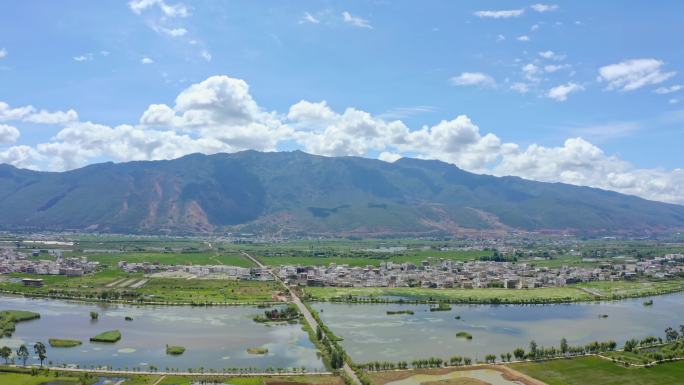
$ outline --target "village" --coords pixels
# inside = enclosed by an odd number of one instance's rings
[[[292,285],[309,286],[362,287],[416,287],[439,288],[482,288],[495,287],[513,289],[548,287],[560,287],[577,282],[627,280],[642,276],[653,278],[668,278],[684,273],[684,254],[671,254],[640,262],[635,261],[605,262],[594,268],[565,266],[558,268],[541,267],[528,263],[481,261],[460,262],[446,259],[428,258],[419,265],[408,263],[381,262],[379,266],[353,267],[331,263],[327,266],[305,266],[287,265],[276,268],[276,274],[282,279]]]
[[[638,261],[634,259],[583,259],[593,267],[577,266],[545,267],[532,261],[520,262],[475,260],[466,262],[434,257],[428,257],[420,263],[383,261],[377,266],[353,266],[331,263],[325,266],[285,265],[273,267],[275,274],[290,285],[324,287],[413,287],[436,288],[499,288],[516,289],[550,287],[560,287],[579,282],[628,280],[640,277],[665,279],[684,274],[684,254],[669,254],[659,257]],[[266,281],[274,280],[267,268],[224,265],[168,265],[150,262],[128,262],[121,259],[116,266],[126,273],[142,273],[149,278],[218,279]],[[3,248],[0,252],[0,273],[21,273],[35,275],[62,275],[70,277],[77,277],[98,271],[100,264],[85,257],[65,257],[58,251],[51,251],[42,258],[38,259],[42,254],[34,253],[31,258],[25,253]],[[40,285],[39,279],[27,278],[24,283],[28,285]]]
[[[76,277],[95,272],[99,269],[99,262],[88,261],[87,257],[64,257],[61,252],[57,250],[43,253],[37,250],[31,253],[33,258],[29,258],[28,254],[9,249],[0,249],[0,273],[22,273],[40,275],[63,275],[71,277]],[[40,257],[44,255],[46,259],[37,259],[34,257]]]

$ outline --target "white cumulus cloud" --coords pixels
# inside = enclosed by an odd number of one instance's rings
[[[321,21],[310,13],[306,11],[300,20],[299,23],[302,24],[308,23],[313,24],[319,24],[320,22]]]
[[[660,87],[654,90],[655,93],[662,94],[668,94],[680,91],[684,87],[681,85],[671,85],[673,86],[665,87]]]
[[[479,86],[490,87],[495,85],[496,83],[493,77],[485,73],[479,72],[464,72],[459,75],[451,78],[450,79],[451,84],[459,86]]]
[[[529,7],[533,9],[533,10],[540,13],[551,12],[556,10],[559,9],[559,6],[554,4],[544,4],[538,3],[531,6]]]
[[[131,10],[138,15],[149,8],[157,6],[165,16],[173,18],[176,17],[187,17],[190,13],[187,7],[183,3],[169,4],[162,0],[133,0],[128,3]]]
[[[583,90],[584,88],[580,85],[573,82],[567,82],[569,83],[559,85],[550,89],[546,95],[549,98],[562,102],[567,100],[569,94]]]
[[[20,134],[19,130],[15,127],[8,125],[0,124],[0,144],[7,144],[16,142],[20,138]]]
[[[484,132],[465,114],[433,124],[411,128],[399,120],[389,120],[354,107],[336,111],[324,101],[298,101],[284,113],[270,112],[259,106],[252,96],[247,81],[226,76],[212,76],[181,91],[173,104],[151,104],[142,115],[138,124],[121,124],[113,126],[75,120],[65,122],[60,131],[49,140],[34,146],[16,145],[0,150],[0,161],[20,167],[59,170],[72,169],[102,159],[121,161],[136,160],[169,159],[196,152],[209,154],[253,149],[263,151],[275,151],[283,143],[319,155],[349,155],[373,157],[392,162],[403,156],[443,160],[469,171],[499,175],[516,175],[524,178],[552,182],[561,182],[602,188],[663,201],[684,203],[684,169],[669,170],[640,168],[604,152],[601,148],[581,137],[570,138],[559,146],[543,146],[535,144],[522,148],[516,143],[506,142],[493,133]],[[40,113],[32,106],[13,108],[0,101],[0,121],[23,120]],[[631,125],[609,128],[596,126],[576,133],[596,137],[610,129],[617,133],[634,129]],[[582,88],[577,84],[567,83],[553,97],[560,100]],[[14,130],[1,126],[4,143],[12,144],[19,138]],[[519,93],[527,86],[520,86]]]
[[[489,18],[500,19],[520,17],[524,14],[524,9],[512,9],[510,10],[488,10],[478,11],[473,14],[476,16],[482,18]]]
[[[344,22],[359,28],[364,28],[371,29],[374,28],[370,25],[369,21],[360,17],[354,16],[345,10],[342,14],[343,20]]]
[[[677,72],[662,72],[661,69],[664,63],[659,60],[651,58],[625,60],[619,63],[604,66],[599,69],[599,81],[608,83],[607,88],[609,90],[632,91],[650,85],[660,84],[674,76]]]

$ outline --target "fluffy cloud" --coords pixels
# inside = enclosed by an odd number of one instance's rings
[[[205,61],[209,62],[212,60],[212,56],[210,52],[206,50],[202,50],[200,53],[200,55]]]
[[[655,169],[639,169],[617,157],[606,155],[601,149],[581,138],[573,138],[565,141],[563,147],[548,147],[533,145],[522,151],[506,156],[493,172],[498,175],[516,175],[529,179],[551,182],[559,182],[596,187],[668,202],[684,202],[684,169],[668,171]]]
[[[454,85],[461,86],[481,86],[490,87],[496,84],[495,80],[489,75],[485,73],[479,72],[464,72],[459,75],[450,78],[450,82]]]
[[[37,110],[31,105],[22,107],[12,108],[6,103],[0,101],[0,121],[21,121],[39,124],[63,124],[78,120],[78,113],[72,109],[65,112],[63,111],[57,111],[51,112],[44,110]]]
[[[141,60],[141,64],[153,64],[154,62],[154,60],[148,57],[143,57]]]
[[[555,53],[554,51],[548,50],[547,51],[539,52],[539,56],[545,59],[560,61],[564,60],[566,56],[561,54]]]
[[[530,37],[526,35],[521,35],[516,38],[516,40],[523,42],[527,42],[530,41]]]
[[[520,82],[515,82],[517,83],[513,83],[510,87],[510,89],[516,92],[523,94],[530,92],[530,88],[529,84]]]
[[[490,10],[478,11],[473,14],[476,16],[482,18],[492,18],[496,19],[505,18],[513,18],[522,16],[524,13],[524,9],[513,9],[511,10]]]
[[[659,60],[650,58],[644,59],[634,59],[628,60],[615,64],[604,66],[599,69],[599,74],[598,81],[607,82],[607,89],[611,90],[632,91],[648,85],[652,85],[661,83],[674,76],[677,72],[662,72],[661,69],[664,63]]]
[[[333,156],[346,155],[366,156],[370,150],[382,151],[404,142],[409,130],[402,122],[398,121],[387,122],[364,111],[348,107],[342,114],[333,111],[328,107],[325,101],[317,103],[301,101],[291,107],[287,115],[288,123],[296,129],[292,134],[292,138],[304,147],[306,151],[317,154]]]
[[[570,68],[570,65],[566,64],[560,64],[558,65],[554,64],[544,65],[544,71],[548,73],[553,73],[561,70]]]
[[[173,105],[151,104],[142,115],[139,124],[110,126],[90,122],[70,121],[50,140],[33,147],[18,145],[0,151],[0,161],[20,167],[60,170],[76,168],[101,159],[111,159],[119,161],[174,158],[195,152],[208,154],[253,149],[265,151],[277,150],[280,145],[294,146],[319,155],[341,155],[372,156],[390,162],[407,155],[427,159],[437,159],[454,164],[468,171],[501,175],[513,175],[536,180],[593,186],[664,201],[684,203],[684,171],[680,169],[671,170],[641,169],[603,152],[600,148],[580,137],[566,140],[561,147],[531,145],[526,148],[503,141],[493,133],[483,133],[471,119],[464,115],[429,126],[411,129],[399,120],[387,120],[356,108],[347,108],[338,113],[325,102],[300,101],[291,106],[286,114],[268,112],[254,101],[246,81],[225,76],[213,76],[188,87],[178,94]],[[37,112],[33,106],[14,108],[0,102],[0,120],[22,120]],[[15,141],[13,130],[0,126],[6,143]],[[592,136],[588,129],[584,134]]]
[[[655,93],[662,94],[668,94],[680,91],[683,87],[682,85],[671,85],[673,86],[665,87],[660,87],[654,90]]]
[[[23,118],[23,121],[40,124],[63,124],[74,121],[78,121],[78,115],[76,111],[71,109],[65,112],[61,111],[51,112],[44,110],[37,111],[30,114]]]
[[[308,23],[313,24],[319,24],[320,22],[320,20],[312,15],[311,13],[307,12],[306,11],[300,20],[299,23],[302,24]]]
[[[173,108],[163,104],[154,104],[149,106],[140,119],[140,123],[146,126],[167,128],[197,135],[224,143],[226,147],[234,150],[243,149],[274,150],[278,142],[289,134],[289,128],[281,123],[274,113],[263,112],[249,93],[249,87],[245,81],[225,76],[213,76],[182,91],[177,97]]]
[[[344,22],[359,28],[363,28],[372,29],[373,27],[369,24],[368,20],[355,16],[346,11],[345,10],[342,14],[343,20]]]
[[[0,144],[5,144],[12,143],[16,142],[20,135],[20,133],[18,129],[10,125],[0,124]]]
[[[2,48],[0,50],[0,59],[2,59],[6,57],[7,56],[7,52],[6,49]]]
[[[133,0],[128,3],[130,8],[134,13],[139,15],[145,10],[152,7],[157,6],[165,16],[173,18],[176,17],[186,17],[190,14],[188,9],[185,5],[181,3],[173,4],[169,4],[162,0]]]
[[[188,31],[184,28],[173,28],[158,27],[158,28],[154,29],[161,33],[172,37],[181,37],[186,35]]]
[[[22,145],[10,147],[9,149],[0,152],[0,163],[4,163],[12,165],[16,167],[31,169],[39,169],[37,162],[43,159],[43,156],[36,150],[29,146]]]
[[[567,100],[569,94],[580,91],[584,89],[582,86],[572,82],[568,82],[568,83],[557,86],[550,89],[546,95],[549,98],[562,102]]]
[[[93,55],[89,53],[87,54],[81,55],[73,57],[73,60],[78,62],[82,62],[91,60],[93,59]]]
[[[529,7],[531,8],[535,11],[540,13],[551,12],[556,10],[560,7],[558,5],[546,4],[537,3]]]

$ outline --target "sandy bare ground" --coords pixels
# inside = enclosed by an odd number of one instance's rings
[[[457,371],[466,371],[482,369],[489,369],[501,372],[503,377],[507,380],[512,381],[517,381],[525,385],[547,385],[547,384],[524,374],[506,366],[500,365],[473,365],[469,366],[427,369],[415,369],[388,371],[372,372],[367,374],[375,385],[385,385],[391,382],[408,378],[418,374],[435,375],[442,375]]]

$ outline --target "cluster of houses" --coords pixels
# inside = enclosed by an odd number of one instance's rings
[[[276,268],[276,274],[287,283],[304,286],[383,287],[479,288],[496,287],[515,289],[546,287],[558,287],[573,283],[592,281],[609,281],[630,279],[640,275],[663,278],[684,274],[684,255],[673,254],[642,262],[632,261],[621,261],[617,263],[603,263],[596,267],[573,267],[565,266],[558,268],[543,267],[528,263],[481,261],[463,262],[443,259],[429,258],[420,264],[383,262],[379,266],[353,267],[333,263],[327,266],[305,266],[287,265]]]
[[[35,250],[30,257],[28,254],[9,249],[0,249],[0,274],[9,273],[18,273],[42,275],[63,275],[71,277],[76,277],[96,271],[99,266],[99,262],[88,261],[87,257],[65,257],[58,251],[51,251],[46,255],[51,259],[42,259],[41,255],[45,254]],[[29,279],[24,284],[28,284],[40,286],[40,280],[33,280]]]
[[[258,280],[262,281],[273,280],[272,276],[266,269],[255,267],[249,268],[227,265],[167,265],[144,262],[142,263],[132,263],[124,261],[120,261],[117,266],[127,273],[140,272],[147,274],[167,273],[167,276],[182,276],[190,278],[216,278],[229,279]]]

